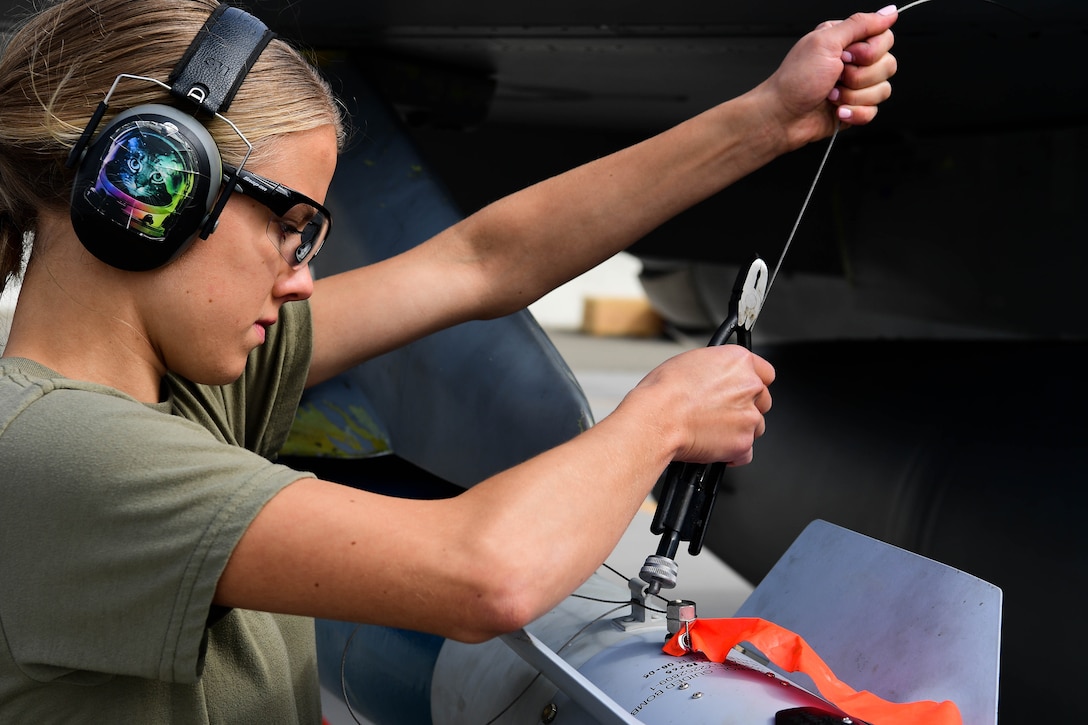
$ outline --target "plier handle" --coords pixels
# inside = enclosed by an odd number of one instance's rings
[[[674,462],[666,470],[660,498],[651,526],[651,533],[662,536],[656,554],[648,557],[639,576],[649,584],[648,593],[655,594],[662,588],[675,587],[677,569],[674,559],[680,541],[689,541],[689,554],[696,555],[701,552],[707,525],[726,463],[698,464]],[[751,350],[751,333],[767,292],[769,277],[767,264],[757,255],[748,266],[739,270],[730,299],[728,316],[710,339],[708,346],[725,345],[735,334],[737,343]]]

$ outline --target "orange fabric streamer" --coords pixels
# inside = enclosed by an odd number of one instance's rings
[[[920,722],[929,725],[962,725],[962,718],[956,705],[951,700],[938,703],[930,701],[903,703],[888,702],[868,691],[858,691],[839,680],[828,666],[800,636],[771,622],[758,618],[733,618],[729,619],[696,619],[687,627],[691,650],[703,653],[710,661],[723,662],[734,647],[743,642],[749,643],[776,665],[786,672],[803,672],[811,678],[824,698],[851,716],[876,725],[915,725]],[[668,654],[680,656],[688,653],[679,645],[680,636],[674,636],[667,641],[663,649]]]

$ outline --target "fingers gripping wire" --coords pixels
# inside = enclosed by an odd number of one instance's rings
[[[836,122],[835,128],[829,140],[824,154],[789,235],[777,263],[774,268],[767,286],[767,294],[775,281],[797,232],[800,224],[805,215],[815,189],[824,171],[829,157],[843,126],[842,122]],[[899,16],[910,10],[933,0],[915,0],[897,9]],[[1027,18],[1023,14],[1014,9],[995,0],[980,0],[979,1],[996,6],[1022,17]]]

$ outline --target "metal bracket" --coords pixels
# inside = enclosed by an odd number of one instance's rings
[[[637,577],[629,579],[628,584],[631,595],[632,604],[630,614],[612,620],[613,624],[622,631],[631,632],[649,628],[660,628],[664,619],[663,615],[654,612],[647,605],[646,582]]]

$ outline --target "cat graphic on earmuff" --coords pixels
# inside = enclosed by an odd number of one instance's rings
[[[143,105],[121,113],[88,149],[76,174],[71,200],[71,219],[77,235],[85,247],[106,264],[130,271],[147,271],[167,264],[188,247],[205,225],[222,182],[222,161],[217,147],[203,124],[178,109],[161,105]]]
[[[182,150],[161,136],[147,137],[133,132],[117,139],[112,148],[112,155],[106,159],[95,191],[99,193],[124,193],[131,204],[130,215],[140,231],[151,236],[164,236],[168,228],[168,221],[179,205],[190,197],[194,185]]]

